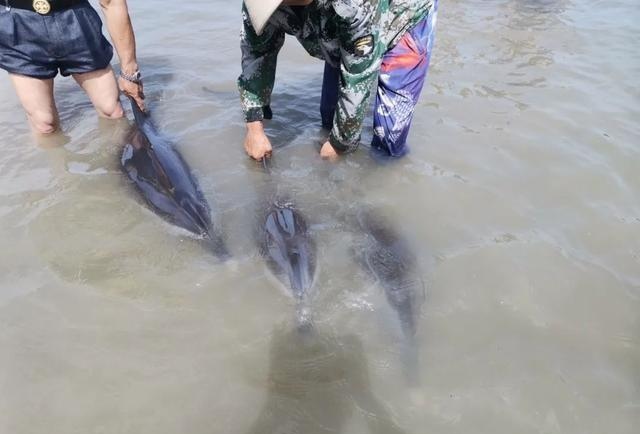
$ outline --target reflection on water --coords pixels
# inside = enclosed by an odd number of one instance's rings
[[[317,434],[330,432],[338,434],[345,433],[351,418],[358,414],[365,420],[368,432],[378,434],[404,433],[393,420],[389,412],[372,391],[368,366],[362,343],[356,335],[340,336],[314,328],[302,333],[296,327],[280,326],[274,329],[269,352],[269,370],[266,402],[248,434],[296,433]]]

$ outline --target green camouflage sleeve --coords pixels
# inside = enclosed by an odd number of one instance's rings
[[[369,105],[369,99],[372,87],[377,80],[380,67],[385,48],[381,40],[377,24],[380,19],[382,4],[387,3],[376,0],[336,0],[333,5],[338,16],[339,34],[341,49],[341,76],[338,101],[335,114],[333,127],[328,140],[338,153],[345,153],[354,151],[359,144],[363,121]]]
[[[267,24],[260,36],[256,34],[245,7],[243,5],[243,28],[241,34],[242,72],[237,82],[240,93],[241,105],[247,122],[256,121],[271,117],[270,100],[274,84],[278,52],[283,45],[285,37],[284,31],[279,29],[275,26]]]

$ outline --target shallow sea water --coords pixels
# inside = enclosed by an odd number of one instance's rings
[[[318,333],[305,340],[293,330],[293,303],[271,280],[252,239],[264,176],[242,150],[243,126],[234,83],[239,70],[239,1],[130,2],[148,102],[155,119],[193,168],[236,257],[232,264],[219,264],[198,242],[167,224],[147,209],[120,172],[118,157],[128,122],[100,121],[72,79],[59,79],[55,88],[65,136],[41,141],[33,139],[7,77],[0,79],[0,355],[0,434],[176,433],[492,433],[634,433],[640,425],[640,92],[636,83],[640,73],[640,8],[636,0],[478,0],[441,2],[432,68],[410,134],[411,154],[397,163],[381,166],[371,159],[365,146],[336,165],[320,161],[316,148],[323,138],[318,111],[322,64],[306,55],[293,39],[281,52],[269,132],[275,147],[274,174],[281,190],[296,201],[317,241],[319,268],[312,305]],[[398,331],[381,289],[354,261],[348,215],[360,206],[376,207],[412,242],[428,292],[418,332],[421,384],[406,386],[399,363]]]

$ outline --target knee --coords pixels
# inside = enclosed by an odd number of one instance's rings
[[[110,119],[121,119],[124,115],[124,111],[119,101],[116,101],[115,103],[107,107],[103,107],[103,108],[98,110],[101,116]]]
[[[120,119],[124,117],[124,111],[121,104],[119,102],[109,116],[109,118],[114,119]]]
[[[28,113],[29,119],[33,128],[37,133],[44,134],[50,134],[54,133],[57,129],[57,122],[56,117],[53,113],[36,111]]]

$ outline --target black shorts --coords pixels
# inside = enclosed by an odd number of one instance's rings
[[[102,33],[102,23],[100,17],[88,2],[83,2],[69,8],[43,16],[33,11],[13,8],[7,10],[0,1],[0,67],[8,72],[46,80],[55,77],[59,71],[63,76],[79,73],[84,73],[102,69],[108,66],[113,56],[113,49]]]

